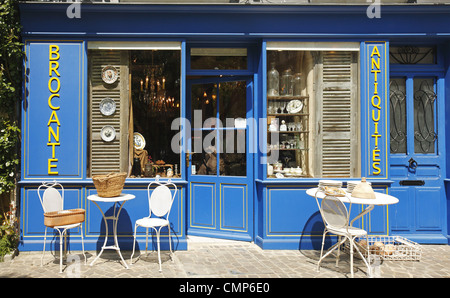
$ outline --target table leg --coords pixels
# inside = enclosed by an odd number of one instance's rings
[[[359,243],[357,242],[353,243],[355,244],[354,246],[357,252],[358,252],[362,259],[368,269],[368,276],[371,277],[372,275],[371,273],[372,269],[368,261],[365,257],[361,252],[359,248],[358,249]],[[366,208],[360,213],[350,222],[350,226],[353,226],[354,221],[360,218],[374,209],[374,205],[368,205],[368,207]],[[367,251],[367,256],[369,256],[369,251]],[[369,248],[365,248],[363,249],[367,249]]]
[[[99,254],[96,257],[91,263],[90,266],[94,266],[93,265],[98,258],[100,257],[103,252],[107,242],[108,238],[108,234],[109,234],[108,230],[108,226],[107,219],[105,215],[100,207],[97,203],[98,202],[93,201],[100,211],[102,215],[105,224],[105,228],[106,230],[104,243]]]
[[[360,218],[364,215],[370,212],[374,207],[374,205],[367,205],[369,206],[365,209],[359,214],[354,218],[352,220],[350,223],[350,226],[353,226],[354,221]]]
[[[105,237],[104,243],[100,252],[96,257],[91,263],[90,266],[92,266],[95,262],[101,255],[103,253],[104,249],[113,249],[117,251],[124,265],[127,269],[129,269],[128,265],[126,263],[123,258],[118,244],[117,235],[117,224],[120,212],[124,204],[124,201],[121,205],[118,211],[117,215],[115,214],[116,208],[116,203],[114,203],[114,205],[113,216],[106,217],[99,205],[98,206],[97,202],[93,201],[100,211],[104,220],[106,232]],[[107,220],[109,219],[113,220],[113,229],[114,241],[114,245],[110,246],[106,246],[108,238],[109,233]]]
[[[120,212],[122,208],[125,203],[125,202],[126,201],[122,202],[117,214],[114,221],[114,232],[115,248],[119,255],[124,265],[127,269],[129,269],[128,265],[123,258],[118,244],[117,233],[117,225]],[[114,207],[114,212],[115,210],[115,205]]]

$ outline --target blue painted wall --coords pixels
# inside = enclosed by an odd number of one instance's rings
[[[73,231],[71,245],[79,248],[79,233],[84,233],[88,249],[96,249],[103,240],[101,236],[104,230],[100,213],[86,198],[95,191],[91,179],[86,178],[87,122],[87,76],[86,43],[90,41],[133,40],[182,40],[188,45],[199,42],[214,44],[243,44],[252,47],[254,66],[251,71],[254,81],[254,116],[261,117],[265,116],[265,41],[272,40],[294,41],[361,41],[360,62],[361,70],[362,136],[363,143],[362,162],[362,173],[371,176],[369,151],[375,144],[367,142],[372,124],[366,124],[370,114],[368,93],[373,92],[368,75],[367,53],[375,43],[384,48],[385,80],[389,77],[387,50],[389,45],[396,42],[428,42],[441,45],[445,49],[443,58],[445,115],[449,114],[448,96],[450,89],[450,6],[382,6],[381,19],[369,19],[366,15],[366,6],[249,6],[119,5],[81,4],[81,19],[69,19],[66,14],[67,3],[27,3],[20,6],[27,58],[25,74],[26,80],[22,105],[22,153],[21,208],[22,250],[42,250],[43,228],[43,217],[36,190],[40,181],[57,179],[65,185],[67,192],[67,207],[81,207],[87,210],[86,223],[82,231]],[[306,189],[317,185],[318,179],[267,181],[264,176],[265,171],[259,162],[254,162],[254,241],[263,248],[276,249],[319,248],[323,227],[314,198],[306,196]],[[48,88],[49,47],[52,43],[60,47],[59,71],[61,83],[60,98],[51,101],[61,107],[56,112],[60,121],[60,145],[55,147],[58,175],[48,174],[48,162],[52,147],[48,145],[48,123],[52,110],[47,101],[52,92]],[[120,244],[124,249],[131,248],[131,230],[135,220],[147,213],[147,199],[144,190],[150,179],[137,181],[129,178],[125,188],[127,192],[135,194],[136,199],[126,203],[119,222]],[[182,189],[177,196],[172,213],[176,249],[186,249],[186,189],[187,181],[180,179],[177,183]],[[392,207],[376,207],[369,217],[365,217],[359,224],[374,234],[392,234]],[[439,237],[448,238],[449,223],[448,216],[450,206],[447,192],[438,202],[444,207],[439,219]],[[375,190],[390,193],[389,153],[387,149],[382,157],[386,164],[375,186]],[[385,110],[380,124],[385,132],[389,127],[389,113]],[[384,149],[389,147],[389,136],[387,132],[380,140]],[[449,130],[442,128],[445,133],[441,138],[450,145]],[[182,58],[183,77],[186,73],[186,57]],[[415,220],[415,214],[408,214],[402,219]],[[439,179],[449,178],[446,170]],[[448,158],[442,168],[450,165]],[[449,120],[445,117],[446,128]]]

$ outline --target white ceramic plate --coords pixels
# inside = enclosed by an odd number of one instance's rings
[[[115,111],[116,109],[116,105],[115,101],[111,98],[104,98],[100,103],[99,108],[100,106],[100,111],[103,115],[108,116],[112,115]]]
[[[144,149],[146,145],[146,142],[143,136],[139,133],[135,132],[134,135],[134,148],[137,149]]]
[[[116,82],[118,78],[118,73],[117,69],[113,66],[107,66],[102,69],[102,79],[105,83],[109,84],[112,84]]]
[[[103,127],[100,133],[102,140],[106,142],[110,142],[114,140],[116,135],[116,133],[114,127],[110,126],[111,125],[107,125]]]
[[[286,110],[290,113],[298,113],[302,110],[303,106],[303,103],[299,100],[291,100],[287,105]]]

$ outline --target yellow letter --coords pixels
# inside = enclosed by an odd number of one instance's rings
[[[380,163],[378,162],[374,162],[372,165],[373,169],[377,171],[375,171],[374,170],[373,175],[379,175],[381,173],[381,169],[379,167]]]
[[[55,61],[49,61],[49,77],[53,76],[52,75],[52,71],[54,71],[57,76],[60,77],[60,75],[58,71],[57,70],[59,67],[59,62]],[[56,66],[53,66],[54,65]]]
[[[60,146],[60,143],[47,143],[47,146],[52,146],[52,158],[55,158],[55,146]]]
[[[52,127],[50,126],[48,126],[48,141],[50,144],[51,140],[51,136],[53,136],[53,137],[57,143],[58,141],[59,143],[59,126],[57,126],[56,135]]]
[[[370,57],[374,57],[372,56],[377,55],[378,57],[382,57],[381,56],[378,50],[377,46],[373,46],[375,47],[373,49]]]
[[[377,162],[381,161],[379,157],[381,155],[379,154],[380,150],[378,149],[374,149],[373,152],[373,156],[372,160]]]
[[[371,58],[371,69],[374,69],[374,64],[376,68],[376,69],[380,69],[380,58],[378,57],[376,61],[374,58]]]
[[[53,98],[54,97],[58,97],[59,99],[60,95],[58,94],[53,94],[49,97],[48,102],[48,104],[51,109],[54,110],[58,110],[60,109],[59,105],[58,107],[53,106],[51,102],[51,101]]]
[[[50,117],[47,125],[50,126],[51,123],[57,123],[58,126],[60,126],[60,123],[55,110],[53,110],[51,115]]]
[[[49,60],[59,60],[60,56],[59,51],[59,46],[57,45],[50,45],[49,48]],[[53,54],[55,54],[55,57],[53,57]]]
[[[52,168],[56,168],[58,166],[55,164],[50,164],[53,162],[58,162],[58,159],[52,158],[53,159],[48,159],[48,174],[51,175],[56,175],[60,174],[56,171],[52,171]]]
[[[50,92],[55,93],[59,92],[60,88],[60,81],[57,77],[53,77],[49,79],[48,84],[48,88]],[[53,80],[56,80],[57,82],[57,86],[56,90],[53,90],[51,85]]]
[[[376,119],[375,116],[375,110],[376,109],[372,110],[372,119],[375,123],[376,122],[380,120],[380,110],[378,109],[376,110],[378,114]]]

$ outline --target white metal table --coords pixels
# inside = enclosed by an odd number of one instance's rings
[[[117,235],[117,224],[120,212],[125,202],[135,198],[135,196],[130,194],[123,194],[123,192],[120,196],[114,197],[101,197],[96,194],[88,196],[87,199],[95,203],[102,215],[105,223],[106,233],[104,243],[100,252],[94,260],[89,264],[92,266],[96,260],[100,257],[104,250],[105,249],[113,249],[117,251],[125,267],[129,269],[128,265],[123,258],[118,244]],[[113,215],[107,217],[104,213],[100,207],[97,202],[103,202],[114,203]],[[113,225],[114,245],[107,246],[108,234],[108,225],[107,220],[113,220]],[[122,202],[118,211],[116,215],[116,206],[118,202]]]
[[[346,193],[345,197],[340,197],[341,201],[345,203],[350,203],[354,204],[367,205],[367,207],[353,219],[350,223],[351,226],[354,221],[360,218],[364,215],[371,211],[376,205],[388,205],[395,204],[399,202],[398,198],[383,193],[375,192],[375,199],[358,198],[351,196],[351,193]],[[317,198],[322,199],[325,197],[325,193],[317,188],[311,188],[306,191],[307,194],[315,198],[317,192]]]
[[[349,226],[353,226],[353,222],[369,212],[376,206],[379,205],[379,206],[395,204],[399,202],[398,198],[386,194],[375,192],[375,199],[360,198],[351,196],[351,193],[346,192],[345,196],[339,197],[342,202],[347,203],[353,204],[368,205],[365,209],[354,218],[350,222]],[[312,188],[305,191],[309,196],[316,197],[322,200],[326,195],[325,193],[317,188]],[[369,263],[365,262],[368,268],[368,275],[371,276],[371,270]],[[358,245],[358,243],[355,244]]]

